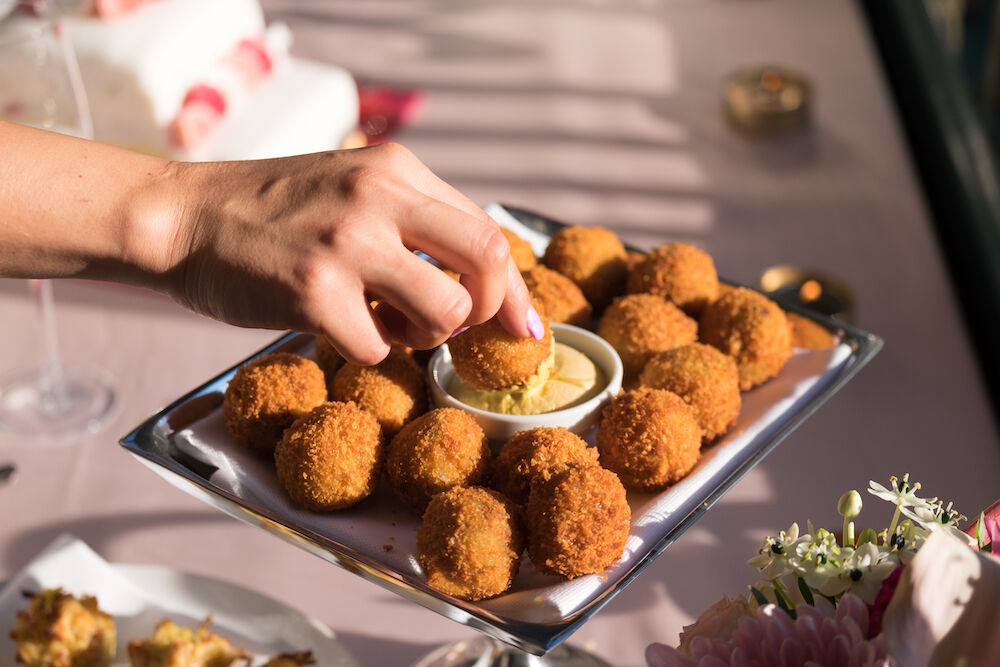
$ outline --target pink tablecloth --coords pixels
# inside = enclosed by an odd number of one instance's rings
[[[440,175],[479,201],[506,201],[576,222],[607,225],[640,247],[678,238],[699,244],[714,256],[721,275],[752,284],[766,266],[790,262],[840,276],[855,290],[857,324],[886,338],[886,347],[873,363],[731,491],[715,508],[570,640],[621,666],[641,665],[644,646],[652,641],[675,641],[680,626],[723,595],[743,591],[754,575],[744,564],[764,537],[798,520],[837,525],[836,500],[843,491],[906,472],[968,514],[1000,497],[1000,443],[882,75],[855,3],[824,0],[474,3],[396,0],[372,3],[269,0],[264,10],[292,26],[297,54],[346,66],[361,79],[427,90],[423,112],[399,138]],[[65,445],[48,447],[0,437],[0,459],[19,466],[16,481],[0,488],[0,578],[14,573],[60,532],[71,530],[110,561],[155,563],[230,580],[267,593],[329,624],[364,665],[406,665],[439,644],[474,633],[209,508],[162,482],[121,451],[115,441],[151,412],[275,338],[275,332],[240,330],[189,315],[164,299],[128,289],[69,282],[56,286],[64,357],[98,364],[115,374],[122,407],[107,430]],[[811,134],[775,142],[750,142],[727,130],[720,113],[720,82],[732,70],[763,62],[796,67],[812,79],[818,91]],[[0,281],[0,370],[29,363],[36,336],[32,310],[23,283]]]

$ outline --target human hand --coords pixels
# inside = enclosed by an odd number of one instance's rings
[[[239,326],[293,329],[325,335],[350,363],[375,364],[387,354],[391,340],[422,350],[443,343],[459,327],[483,322],[496,314],[505,328],[516,336],[529,337],[537,320],[522,279],[509,255],[509,247],[495,222],[472,202],[439,179],[408,150],[392,143],[369,148],[247,162],[172,164],[185,204],[161,262],[169,293],[187,308]],[[414,254],[418,249],[461,274],[461,284]]]

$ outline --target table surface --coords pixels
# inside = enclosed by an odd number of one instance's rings
[[[420,115],[399,138],[442,177],[482,203],[497,200],[539,210],[575,223],[606,225],[640,248],[676,239],[693,242],[712,254],[723,277],[750,284],[770,265],[791,263],[823,271],[848,281],[857,299],[855,323],[885,338],[885,349],[859,375],[794,433],[624,591],[570,638],[616,665],[642,665],[644,646],[653,641],[675,642],[681,627],[722,596],[745,592],[755,573],[744,565],[763,539],[795,521],[837,526],[836,501],[843,491],[908,471],[932,495],[950,499],[970,516],[1000,496],[1000,442],[876,53],[854,2],[819,0],[671,0],[486,2],[386,0],[376,3],[271,0],[263,3],[268,17],[291,25],[297,55],[346,66],[362,80],[424,88],[429,95]],[[278,333],[237,329],[189,314],[165,298],[129,288],[71,281],[55,286],[63,358],[102,366],[115,376],[120,405],[115,420],[99,434],[49,446],[0,436],[0,460],[17,464],[17,478],[0,489],[0,579],[17,571],[61,532],[73,532],[110,561],[159,564],[229,580],[269,594],[327,623],[364,665],[406,665],[443,643],[475,633],[179,493],[136,462],[117,445],[118,438],[165,404],[270,342]],[[735,69],[758,64],[793,66],[811,79],[817,91],[809,134],[785,140],[751,141],[729,130],[720,112],[721,81]],[[0,280],[0,371],[29,364],[37,336],[33,308],[23,282]],[[862,518],[881,525],[889,511],[870,502]]]

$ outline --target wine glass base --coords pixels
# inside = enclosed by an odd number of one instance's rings
[[[480,636],[440,647],[416,662],[412,667],[611,667],[607,662],[586,651],[567,644],[561,644],[542,656],[533,655],[504,644],[485,636]]]
[[[107,423],[114,413],[116,402],[111,379],[105,372],[92,368],[68,365],[62,369],[62,381],[57,388],[46,390],[37,370],[25,371],[0,378],[0,432],[21,437],[46,440],[58,440],[69,437],[95,433]]]

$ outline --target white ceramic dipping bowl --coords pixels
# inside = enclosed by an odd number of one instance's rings
[[[455,374],[448,347],[444,344],[433,355],[428,366],[431,395],[436,406],[460,408],[473,415],[490,440],[505,441],[516,432],[542,426],[553,427],[563,427],[582,436],[596,425],[604,405],[620,391],[623,375],[623,366],[619,356],[606,341],[590,331],[567,324],[553,323],[551,327],[555,340],[576,349],[591,359],[603,373],[607,383],[599,393],[585,402],[552,412],[532,415],[509,415],[481,410],[460,402],[446,391]]]

